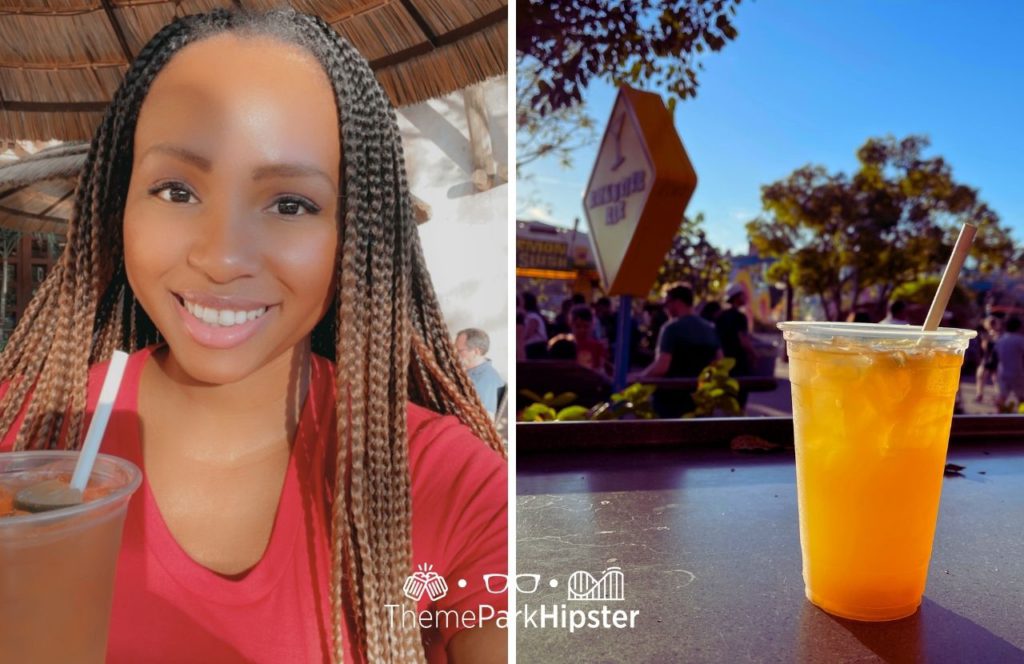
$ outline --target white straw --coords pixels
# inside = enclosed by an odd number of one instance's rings
[[[961,230],[930,307],[923,327],[924,331],[933,331],[937,329],[945,311],[963,265],[967,257],[975,235],[977,231],[977,227],[971,224],[964,224]]]
[[[97,406],[87,432],[70,484],[70,488],[84,491],[90,475],[120,387],[128,358],[128,354],[119,350],[114,350],[107,373],[102,386]]]

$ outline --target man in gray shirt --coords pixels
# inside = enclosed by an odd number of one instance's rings
[[[1021,332],[1022,322],[1018,317],[1012,317],[1006,323],[1005,332],[995,343],[995,350],[998,361],[996,375],[998,390],[996,401],[997,407],[1002,408],[1011,394],[1015,395],[1018,402],[1024,401],[1024,336]]]
[[[680,285],[669,290],[664,303],[665,309],[672,320],[660,329],[654,363],[631,379],[642,383],[645,378],[664,377],[672,378],[685,377],[697,377],[708,364],[722,357],[721,346],[714,327],[693,312],[694,294],[690,286]],[[653,398],[653,407],[660,417],[678,417],[694,408],[691,395],[681,390],[655,390]]]
[[[455,350],[462,365],[474,385],[478,395],[485,408],[493,417],[498,407],[498,398],[499,390],[506,384],[490,361],[485,356],[489,348],[489,337],[484,331],[474,328],[467,328],[457,333],[455,341]]]

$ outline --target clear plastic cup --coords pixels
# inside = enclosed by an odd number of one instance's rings
[[[780,322],[787,345],[792,389],[800,531],[806,598],[831,614],[856,620],[881,621],[898,619],[914,614],[923,596],[933,541],[951,422],[964,352],[975,331],[943,328],[929,333],[912,326],[845,323]]]
[[[0,663],[52,662],[103,663],[105,656],[116,564],[129,498],[141,483],[141,472],[132,462],[103,454],[97,457],[82,504],[53,511],[0,518]],[[0,454],[0,488],[8,498],[21,487],[55,477],[70,477],[78,457],[78,452],[35,451]]]

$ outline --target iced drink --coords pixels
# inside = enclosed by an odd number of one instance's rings
[[[14,509],[13,497],[20,488],[51,478],[69,479],[78,456],[77,452],[43,452],[0,453],[0,664],[34,662],[104,662],[115,569],[128,500],[142,481],[139,469],[126,460],[99,454],[81,505],[31,515]]]
[[[894,620],[914,614],[922,599],[934,535],[952,415],[964,352],[974,331],[945,329],[927,333],[910,326],[794,322],[779,324],[788,345],[792,389],[800,531],[806,595],[811,602],[830,613],[847,618],[870,621]]]

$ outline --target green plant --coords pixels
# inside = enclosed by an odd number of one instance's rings
[[[526,422],[561,421],[581,420],[586,419],[587,410],[584,406],[571,405],[578,395],[569,391],[556,396],[553,392],[547,392],[542,396],[528,389],[522,389],[519,393],[534,402],[523,411],[519,419]]]
[[[721,411],[728,415],[739,415],[742,411],[738,400],[739,390],[739,385],[737,381],[729,376],[729,371],[735,366],[735,358],[723,358],[712,363],[703,369],[698,378],[698,387],[692,396],[695,406],[694,410],[684,414],[683,418],[712,417],[717,411]]]
[[[1024,414],[1024,402],[1018,403],[1013,397],[1002,405],[997,407],[997,412],[1001,414]]]

